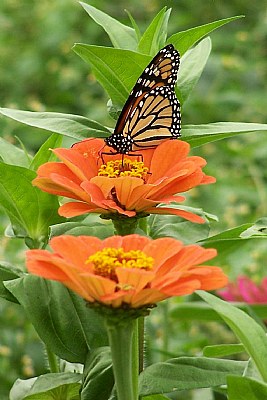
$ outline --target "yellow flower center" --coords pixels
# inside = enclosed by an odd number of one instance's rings
[[[105,176],[111,178],[115,178],[123,176],[128,176],[137,177],[145,180],[148,173],[148,168],[143,165],[145,164],[141,161],[126,159],[121,160],[109,161],[105,164],[101,165],[98,172],[98,176]]]
[[[117,281],[116,268],[120,267],[129,269],[136,268],[147,270],[151,270],[153,266],[154,259],[143,252],[139,250],[124,251],[123,248],[106,248],[102,250],[97,252],[89,257],[86,263],[92,263],[94,270],[95,274]]]

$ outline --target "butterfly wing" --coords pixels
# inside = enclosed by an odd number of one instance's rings
[[[117,122],[114,132],[105,142],[119,153],[127,153],[130,151],[135,151],[141,148],[155,147],[164,140],[179,137],[180,127],[180,105],[174,91],[180,61],[180,57],[178,51],[174,49],[173,45],[168,45],[159,51],[159,52],[145,69],[132,90],[129,97],[124,106]]]

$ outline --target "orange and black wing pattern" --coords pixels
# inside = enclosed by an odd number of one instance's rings
[[[113,134],[106,139],[106,144],[110,146],[118,153],[125,154],[142,149],[154,147],[167,139],[172,139],[180,136],[181,123],[180,104],[174,92],[180,61],[180,57],[178,51],[170,44],[161,49],[140,76],[131,92],[129,97],[124,106],[118,120]]]

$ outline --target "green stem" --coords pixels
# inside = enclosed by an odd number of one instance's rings
[[[134,340],[134,332],[136,329],[137,321],[133,319],[128,319],[126,323],[115,323],[110,319],[106,318],[106,324],[111,352],[112,355],[113,369],[115,379],[117,395],[117,400],[138,400],[138,361],[136,361],[136,357],[138,354],[138,350],[136,345],[137,339]]]
[[[52,352],[51,351],[46,345],[46,350],[49,366],[50,372],[52,373],[56,373],[60,372],[58,362],[57,356]]]
[[[141,317],[137,319],[138,325],[138,344],[139,362],[139,373],[141,373],[143,371],[144,367],[144,337],[145,321],[144,317]]]
[[[163,353],[163,358],[165,359],[167,353],[168,355],[169,347],[169,305],[168,301],[166,301],[161,304],[162,308],[162,315],[163,319],[162,323],[163,327],[163,350],[162,355]]]
[[[125,217],[127,218],[113,219],[112,221],[115,229],[115,233],[118,235],[124,236],[126,235],[133,234],[135,231],[136,230],[138,221],[137,218],[131,218]]]

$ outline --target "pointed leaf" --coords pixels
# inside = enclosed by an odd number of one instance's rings
[[[36,154],[33,159],[30,165],[30,168],[35,171],[39,168],[38,167],[46,162],[56,160],[56,157],[51,151],[52,148],[60,147],[62,143],[62,136],[61,136],[57,134],[53,134],[45,141]]]
[[[5,285],[10,292],[16,297],[25,310],[27,316],[32,323],[41,339],[51,350],[61,358],[70,362],[84,363],[87,356],[91,349],[107,344],[106,332],[103,326],[101,317],[85,305],[87,303],[81,298],[67,289],[60,283],[43,279],[32,275],[27,275],[25,277],[6,282]]]
[[[15,120],[23,123],[27,125],[43,129],[54,133],[58,133],[79,140],[89,137],[106,137],[110,132],[107,128],[96,122],[81,116],[76,115],[48,112],[32,112],[28,111],[4,108],[0,108],[0,114],[4,115]]]
[[[201,357],[179,357],[168,361],[154,364],[148,367],[140,374],[139,389],[139,394],[143,396],[155,394],[159,394],[168,393],[181,390],[188,390],[197,388],[214,387],[221,385],[226,384],[226,379],[228,374],[238,375],[242,375],[246,365],[246,362],[226,360],[219,360]]]
[[[205,36],[214,30],[230,22],[240,18],[245,17],[241,15],[242,16],[236,16],[216,21],[203,25],[192,28],[185,31],[182,31],[174,34],[169,38],[167,42],[173,44],[179,51],[182,56],[190,47],[191,47],[197,42]]]
[[[4,281],[7,281],[12,280],[18,278],[22,275],[22,271],[16,268],[9,265],[4,265],[3,262],[0,266],[0,297],[12,302],[17,303],[18,303],[18,301],[6,288],[3,284]]]
[[[138,51],[141,53],[148,54],[153,56],[159,51],[163,43],[162,38],[167,35],[166,29],[168,20],[170,14],[170,10],[166,11],[167,7],[164,7],[155,17],[146,30],[143,35],[138,45]]]
[[[241,344],[228,344],[226,345],[220,345],[206,346],[203,350],[203,355],[206,357],[224,357],[240,353],[245,351],[244,346]]]
[[[171,317],[177,320],[189,320],[206,321],[223,321],[219,314],[208,304],[201,302],[195,301],[193,302],[189,302],[181,303],[174,307],[170,313]],[[235,306],[244,311],[248,313],[252,312],[260,318],[267,320],[267,305],[259,304],[249,305],[249,306],[245,303],[235,303]]]
[[[19,148],[11,143],[0,137],[0,156],[3,161],[4,162],[8,164],[21,166],[26,167],[28,167],[31,159],[31,155],[26,155],[24,151]]]
[[[60,392],[60,398],[67,400],[79,400],[79,391],[81,384],[77,382],[81,381],[81,374],[73,373],[47,373],[49,374],[42,375],[36,378],[32,378],[25,380],[18,379],[13,386],[10,392],[10,400],[52,400],[57,399]]]
[[[82,6],[92,19],[104,29],[109,36],[112,43],[116,48],[135,50],[137,46],[137,38],[135,32],[135,30],[121,23],[120,22],[94,7],[86,3],[80,2]]]
[[[182,138],[188,142],[192,148],[200,146],[207,143],[215,141],[245,133],[254,132],[267,132],[267,124],[252,123],[232,122],[218,122],[214,123],[199,125],[184,125],[181,132]]]
[[[211,42],[210,38],[206,38],[200,42],[197,46],[190,50],[181,58],[181,62],[180,69],[178,73],[178,79],[177,83],[178,87],[178,98],[182,104],[186,101],[201,75],[208,59],[211,49]]]
[[[267,371],[266,367],[267,353],[267,338],[263,328],[244,312],[224,301],[210,294],[203,291],[198,291],[199,296],[209,304],[224,320],[243,344],[247,352],[253,360],[259,371],[263,379],[267,382]]]
[[[209,233],[210,227],[208,223],[202,224],[195,224],[185,220],[177,216],[165,215],[151,215],[149,218],[149,235],[154,239],[167,236],[182,240],[184,244],[194,243],[198,241],[207,237]],[[205,213],[196,213],[202,216],[205,218]]]
[[[125,11],[127,14],[131,22],[133,28],[135,32],[137,40],[137,42],[139,42],[141,38],[141,33],[139,28],[136,22],[131,14],[129,10],[126,9]]]
[[[149,56],[131,51],[104,47],[81,44],[75,44],[73,50],[82,58],[87,62],[91,64],[96,78],[107,92],[114,104],[123,105],[129,95],[130,91],[134,85],[137,79],[151,59]]]
[[[59,206],[57,198],[41,191],[37,188],[32,186],[32,181],[36,175],[34,172],[22,167],[0,163],[0,203],[9,217],[11,221],[14,232],[18,235],[24,237],[29,237],[34,240],[42,242],[47,237],[49,224],[50,225],[64,220],[59,216],[57,211]]]
[[[96,400],[94,399],[109,400],[114,384],[114,379],[112,365],[111,353],[109,347],[103,347],[97,349],[93,351],[86,362],[84,373],[83,382],[81,393],[81,400]]]
[[[256,221],[254,225],[253,223],[252,226],[243,231],[240,235],[240,237],[245,239],[254,238],[267,238],[267,217],[263,217]]]
[[[229,400],[263,400],[267,398],[267,384],[247,377],[243,377],[229,376],[227,380],[227,391]]]
[[[95,236],[103,240],[104,239],[114,234],[114,227],[112,223],[106,224],[96,223],[92,226],[92,225],[85,222],[81,222],[77,221],[78,222],[68,222],[60,224],[53,225],[51,228],[51,233],[50,237],[59,236],[64,234],[66,235],[81,236],[79,235]]]

